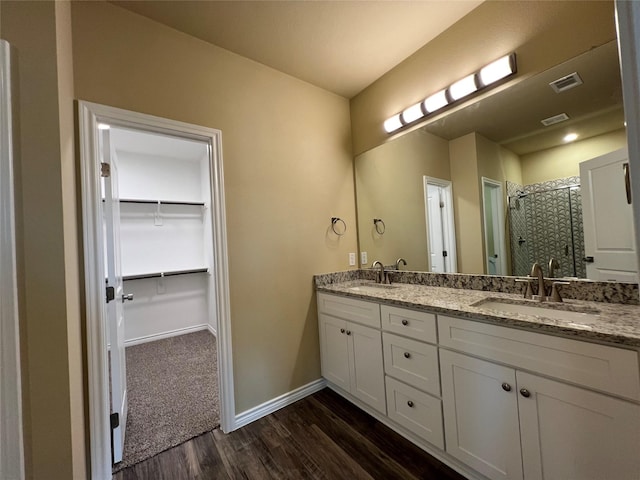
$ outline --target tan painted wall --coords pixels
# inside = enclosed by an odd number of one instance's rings
[[[571,176],[579,176],[579,163],[627,146],[626,130],[623,128],[618,130],[599,136],[524,155],[521,157],[522,171],[522,184],[531,184]]]
[[[405,136],[358,156],[355,160],[356,182],[356,191],[358,203],[358,225],[360,250],[368,253],[368,267],[376,260],[380,260],[386,265],[392,264],[400,257],[405,258],[409,270],[428,271],[428,255],[423,178],[425,175],[446,180],[450,180],[448,142],[427,132],[417,131],[410,135]],[[386,228],[384,235],[378,235],[374,228],[373,218],[380,218],[385,222]]]
[[[513,51],[517,53],[518,73],[514,80],[506,83],[503,88],[615,38],[614,3],[609,1],[510,1],[486,1],[442,34],[372,84],[351,100],[352,129],[354,154],[359,154],[393,138],[386,134],[382,127],[384,120],[505,54]],[[492,94],[501,89],[490,90]],[[473,101],[483,97],[479,94]]]
[[[69,5],[65,3],[43,2],[14,2],[4,1],[0,3],[1,16],[0,35],[12,44],[19,73],[18,98],[17,182],[16,189],[19,206],[17,221],[18,264],[20,284],[21,335],[26,468],[27,478],[57,479],[86,478],[86,457],[83,420],[84,412],[80,331],[77,233],[74,207],[73,116],[70,102],[73,89],[70,56]]]
[[[479,179],[477,156],[476,134],[472,133],[453,140],[449,142],[449,149],[451,176],[453,186],[458,272],[473,274],[482,274],[485,270],[484,264],[481,195]]]
[[[237,413],[239,413],[320,377],[317,318],[312,274],[348,268],[348,252],[356,252],[355,200],[348,100],[114,6],[100,2],[81,2],[72,4],[75,89],[77,98],[222,130],[224,159],[231,297],[231,321]],[[346,234],[339,239],[328,231],[332,215],[343,218],[348,226]]]

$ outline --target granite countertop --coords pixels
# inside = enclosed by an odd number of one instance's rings
[[[360,280],[348,281],[317,286],[317,291],[374,301],[396,306],[423,309],[432,312],[483,321],[490,323],[568,337],[574,337],[581,340],[618,345],[634,348],[640,348],[640,306],[578,300],[566,300],[562,303],[543,302],[542,306],[555,310],[595,314],[599,316],[581,319],[579,314],[563,320],[534,315],[502,311],[482,306],[482,302],[494,301],[541,306],[540,302],[533,300],[523,300],[522,295],[495,292],[397,283],[388,288],[379,288],[357,291],[352,287],[375,285],[374,281]]]

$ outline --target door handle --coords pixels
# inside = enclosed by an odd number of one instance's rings
[[[123,303],[126,301],[133,301],[134,297],[134,295],[132,294],[123,294],[122,297],[122,301]]]
[[[630,182],[629,163],[627,162],[623,164],[623,168],[625,181],[625,185],[626,195],[627,204],[631,204],[632,202],[631,191]]]

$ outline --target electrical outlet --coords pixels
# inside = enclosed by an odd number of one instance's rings
[[[366,265],[368,262],[367,252],[361,252],[361,265]]]
[[[356,253],[349,253],[349,266],[355,266],[356,264]]]

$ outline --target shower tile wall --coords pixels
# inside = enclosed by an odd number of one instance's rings
[[[550,257],[554,257],[559,261],[560,267],[556,276],[575,276],[584,278],[586,273],[583,261],[584,253],[584,243],[580,188],[562,188],[571,185],[579,185],[580,177],[570,177],[561,179],[524,186],[507,182],[507,191],[510,198],[509,210],[513,274],[518,275],[527,275],[530,271],[531,265],[536,262],[543,266],[546,275]],[[526,195],[517,195],[522,192]]]

